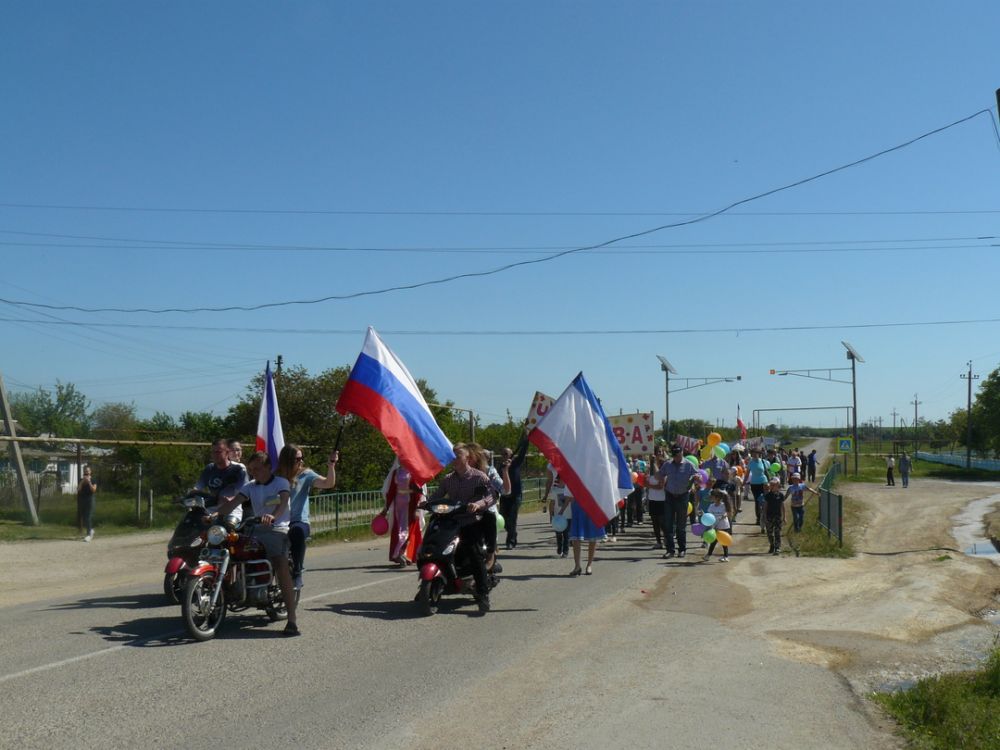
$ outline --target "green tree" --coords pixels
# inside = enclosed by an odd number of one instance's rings
[[[105,439],[125,438],[134,436],[139,426],[134,403],[113,402],[104,404],[94,409],[89,418],[91,430],[96,438]]]
[[[57,381],[54,393],[43,389],[25,394],[15,394],[11,399],[11,406],[14,417],[26,432],[36,434],[47,433],[61,437],[82,437],[87,434],[88,422],[87,414],[88,402],[85,396],[71,383],[63,384]]]

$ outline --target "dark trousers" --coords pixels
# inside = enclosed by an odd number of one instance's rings
[[[895,486],[894,475],[894,471],[893,467],[888,467],[886,477],[887,475],[887,486]]]
[[[484,535],[484,529],[480,521],[462,528],[460,532],[460,548],[463,549],[472,570],[476,586],[476,597],[488,596],[489,590],[485,561],[480,545]],[[483,515],[492,517],[493,513],[488,512]],[[495,536],[495,522],[492,527]]]
[[[78,522],[78,528],[85,531],[89,534],[93,532],[93,515],[95,504],[94,494],[82,498],[78,496],[77,500]]]
[[[568,554],[570,548],[569,535],[569,530],[568,528],[564,531],[555,533],[557,546],[557,554],[561,556],[564,552]]]
[[[814,482],[816,479],[816,468],[815,464],[810,464],[808,467],[808,481]]]
[[[663,528],[667,552],[675,552],[675,537],[676,539],[676,552],[686,552],[686,533],[689,497],[688,493],[676,495],[667,492],[663,520]]]
[[[766,517],[766,527],[769,544],[773,550],[780,550],[781,546],[781,539],[782,519],[779,517],[774,518]]]
[[[504,517],[506,534],[506,545],[509,549],[517,546],[517,523],[519,510],[522,498],[512,495],[500,497],[500,513]]]
[[[762,499],[766,485],[764,484],[751,484],[750,486],[752,495],[755,503],[755,524],[761,525]]]
[[[650,501],[648,507],[650,520],[657,543],[661,545],[662,539],[664,518],[666,502],[662,501]]]
[[[293,576],[301,574],[304,569],[304,559],[306,548],[306,540],[309,536],[311,531],[309,524],[297,522],[290,525],[288,533],[292,565],[291,570]]]

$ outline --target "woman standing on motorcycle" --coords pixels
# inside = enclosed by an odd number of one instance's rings
[[[296,590],[303,588],[302,575],[304,571],[304,559],[306,547],[306,540],[310,535],[309,495],[312,488],[321,489],[334,489],[336,482],[336,464],[339,459],[339,451],[334,451],[329,455],[327,476],[322,476],[312,469],[305,466],[302,450],[296,445],[288,443],[279,451],[277,475],[287,480],[290,486],[290,521],[288,536],[291,551],[293,584]]]

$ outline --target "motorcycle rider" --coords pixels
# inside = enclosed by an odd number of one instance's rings
[[[196,490],[211,492],[215,500],[206,510],[213,512],[218,505],[233,498],[244,484],[249,481],[246,467],[242,464],[231,462],[230,452],[226,439],[218,438],[211,444],[212,461],[204,468],[194,488]],[[236,507],[224,519],[234,526],[242,519],[242,508]]]
[[[452,463],[453,471],[444,477],[438,488],[427,502],[432,503],[446,497],[454,502],[466,503],[466,509],[469,513],[478,514],[494,505],[496,501],[488,476],[482,471],[472,466],[473,450],[464,443],[458,443],[453,447],[455,458]],[[486,565],[480,546],[483,539],[481,516],[476,522],[462,528],[460,532],[460,548],[464,548],[469,556],[476,586],[476,600],[481,613],[489,612],[490,606],[489,590]]]
[[[290,486],[288,480],[273,473],[269,456],[265,451],[256,451],[249,459],[247,467],[254,480],[245,484],[233,498],[219,504],[217,516],[222,516],[248,499],[252,504],[254,514],[260,518],[260,525],[254,528],[253,536],[263,547],[278,580],[288,616],[284,633],[287,637],[300,635],[296,620],[295,591],[288,559],[288,532],[290,524]]]

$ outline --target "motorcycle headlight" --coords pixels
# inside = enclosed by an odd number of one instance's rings
[[[453,553],[458,543],[458,539],[454,539],[442,552],[442,555],[449,555]]]
[[[446,514],[452,512],[453,506],[446,504],[438,504],[432,507],[432,511],[436,514]]]
[[[228,538],[228,533],[224,526],[218,525],[212,525],[207,532],[207,540],[209,544],[216,545],[220,545]]]
[[[192,539],[189,545],[192,548],[197,548],[203,545],[204,541],[203,537],[199,533],[199,535]]]

